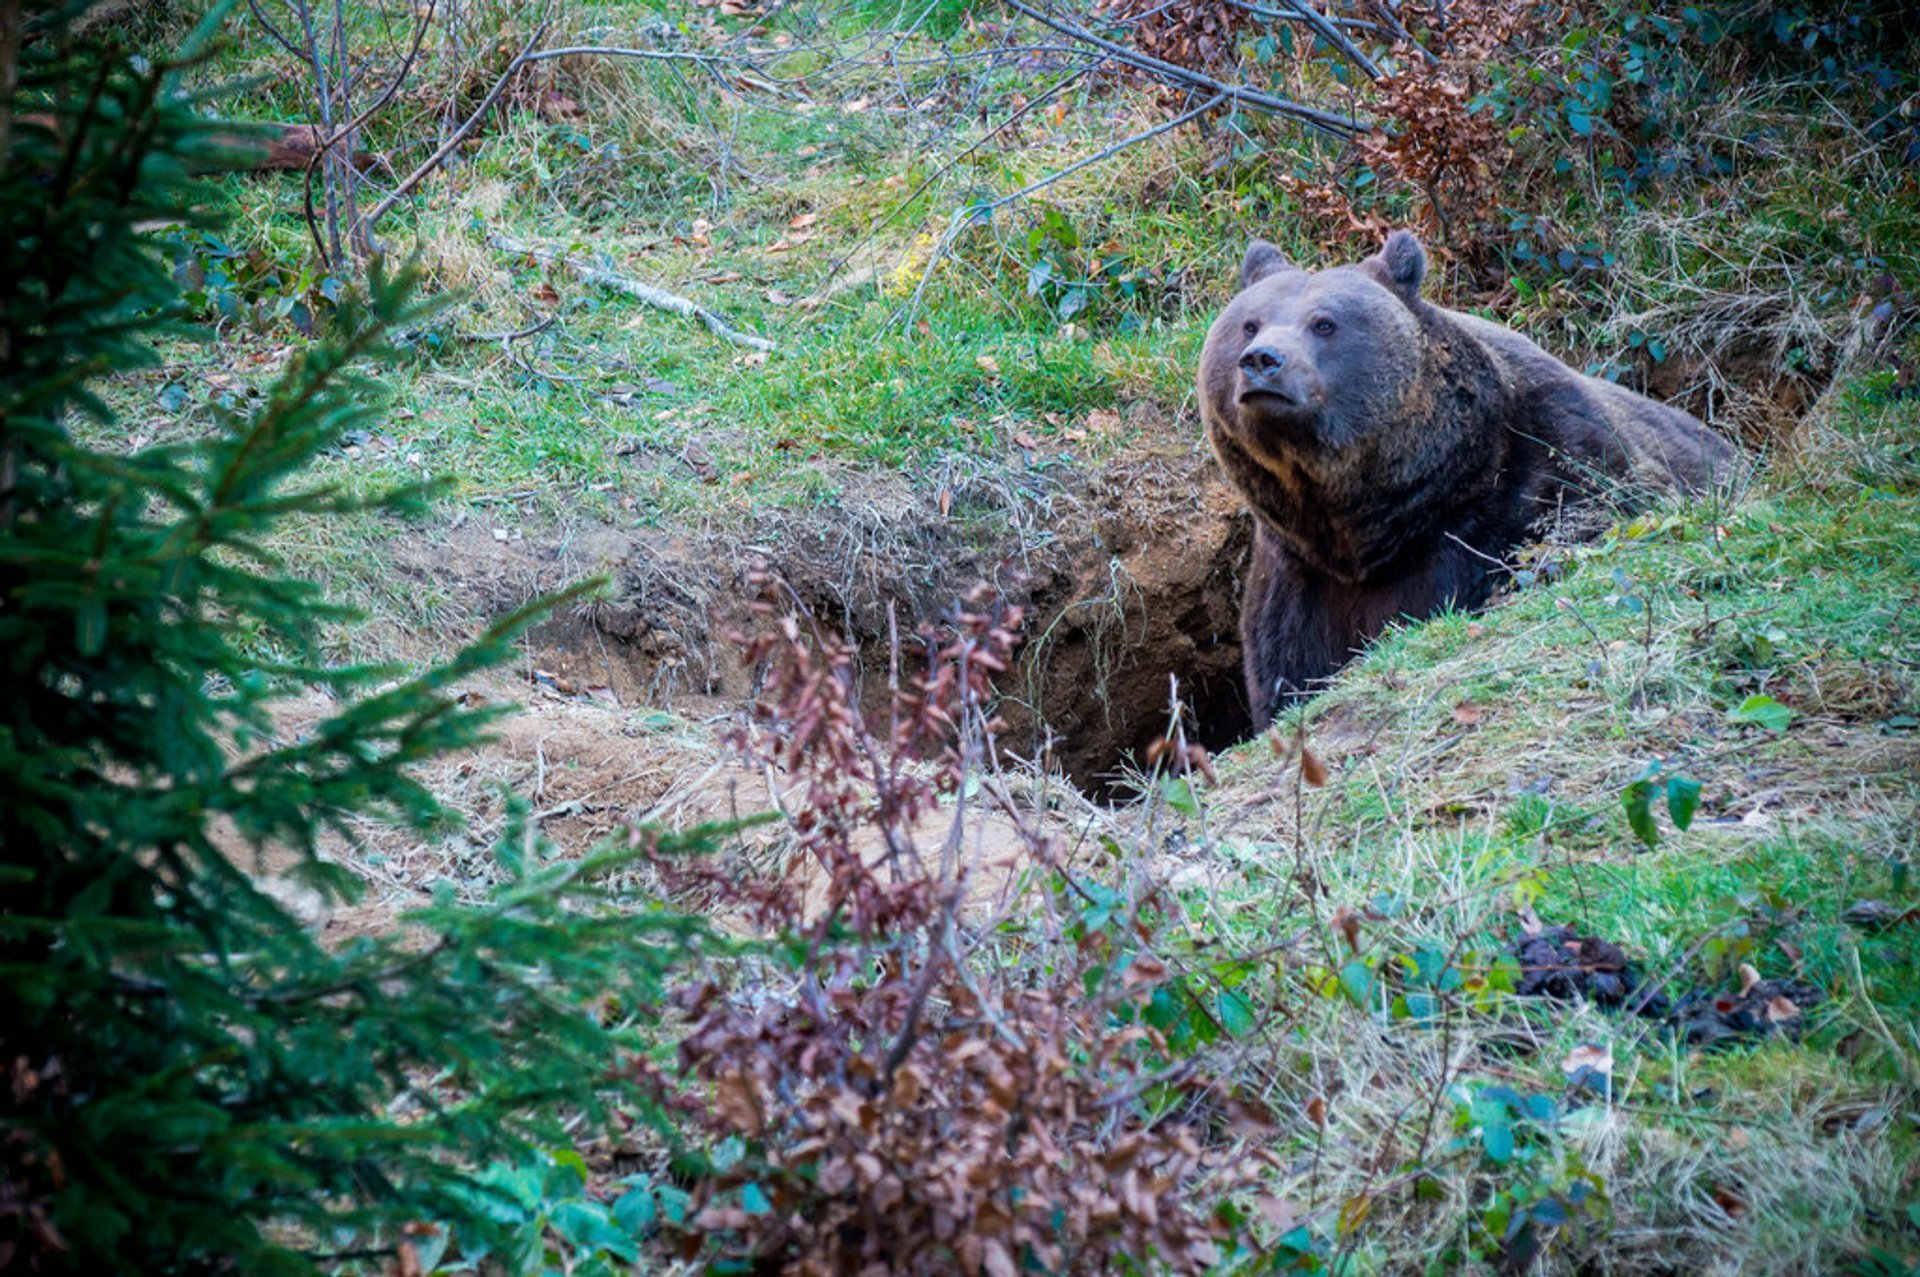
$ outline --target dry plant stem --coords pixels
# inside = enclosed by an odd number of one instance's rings
[[[545,34],[550,24],[543,22],[533,33],[520,51],[470,115],[439,147],[408,175],[365,216],[365,223],[369,230],[397,203],[411,193],[418,184],[438,168],[487,114],[511,82],[529,61],[530,56]]]
[[[495,232],[488,235],[488,245],[507,252],[527,255],[547,263],[563,264],[585,282],[620,292],[652,307],[690,318],[697,318],[716,335],[735,344],[770,353],[776,350],[776,344],[765,338],[736,329],[716,313],[686,298],[649,285],[553,247],[534,243]]]
[[[319,233],[314,205],[313,188],[316,167],[324,161],[328,166],[330,183],[335,172],[346,175],[340,179],[354,184],[359,179],[352,166],[353,142],[362,127],[390,103],[410,77],[423,45],[424,38],[433,21],[436,0],[428,0],[417,21],[412,45],[387,87],[376,100],[338,130],[329,132],[310,157],[304,170],[303,187],[304,212],[311,237],[324,262],[332,266]],[[371,249],[371,219],[360,219],[358,229],[365,248]],[[346,144],[344,161],[335,151],[342,143]],[[255,9],[257,18],[272,31],[264,15]]]
[[[311,7],[307,0],[294,0],[295,11],[300,21],[303,50],[311,69],[316,104],[321,126],[330,138],[333,132],[332,87],[314,29]],[[338,195],[334,165],[328,161],[325,197],[327,239],[324,246],[320,245],[317,228],[313,233],[324,260],[333,261],[342,257],[338,220]],[[330,155],[330,151],[320,151],[320,155]]]
[[[349,121],[340,131],[339,140],[345,143],[346,157],[331,152],[334,139],[330,136],[327,163],[337,184],[347,223],[349,248],[357,258],[370,255],[372,249],[369,229],[359,214],[358,177],[350,161],[357,133],[352,104],[354,68],[346,30],[345,0],[336,0],[334,7],[334,46],[339,74],[340,111]]]
[[[1886,1047],[1903,1082],[1910,1087],[1920,1087],[1920,1068],[1916,1068],[1914,1056],[1909,1047],[1896,1036],[1878,1010],[1864,975],[1857,945],[1848,945],[1848,958],[1861,1004],[1865,1006],[1875,1029]]]
[[[1010,7],[1055,31],[1105,52],[1135,69],[1148,72],[1172,84],[1214,91],[1239,105],[1288,118],[1343,138],[1366,132],[1366,127],[1356,120],[1243,86],[1229,84],[1198,72],[1159,60],[1042,13],[1017,0],[1008,0]]]

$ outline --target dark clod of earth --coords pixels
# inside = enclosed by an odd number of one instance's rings
[[[1712,1046],[1784,1032],[1797,1040],[1806,1010],[1824,999],[1815,986],[1791,980],[1758,980],[1739,993],[1692,990],[1673,1000],[1646,982],[1639,968],[1618,944],[1557,925],[1523,937],[1511,949],[1522,970],[1516,993],[1562,1001],[1585,1000],[1608,1010],[1623,1009],[1659,1022],[1679,1034],[1687,1045]]]

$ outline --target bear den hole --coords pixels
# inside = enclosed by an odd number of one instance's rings
[[[1027,588],[1010,596],[1026,610],[1016,668],[997,680],[1000,716],[1009,724],[998,740],[1002,749],[1025,760],[1041,756],[1095,801],[1122,802],[1135,797],[1151,746],[1170,732],[1177,694],[1185,740],[1215,754],[1252,735],[1238,626],[1241,588],[1251,549],[1251,518],[1237,508],[1215,505],[1205,535],[1105,538],[1099,551],[1074,553],[1068,561],[1036,565]],[[871,724],[886,722],[893,640],[883,626],[862,625],[833,599],[806,599],[816,623],[849,636],[859,650],[859,701]],[[929,609],[899,607],[899,631],[910,635]]]
[[[1002,750],[1026,760],[1040,755],[1091,799],[1118,803],[1133,798],[1151,746],[1168,733],[1176,687],[1186,742],[1216,753],[1248,738],[1253,728],[1244,688],[1238,624],[1241,588],[1252,545],[1251,517],[1217,480],[1189,496],[1180,520],[1153,519],[1121,502],[1105,511],[1096,537],[1064,538],[1033,558],[1006,596],[1025,610],[1017,666],[999,679]],[[619,702],[715,718],[731,714],[758,697],[761,673],[743,667],[720,635],[723,626],[753,633],[764,621],[749,614],[743,581],[726,581],[691,560],[668,573],[672,580],[625,581],[619,597],[586,613],[552,620],[535,630],[529,653],[537,678],[549,672],[573,684],[610,683]],[[819,629],[846,635],[857,648],[858,699],[871,727],[883,731],[889,712],[893,637],[886,617],[891,604],[902,640],[989,574],[978,562],[953,562],[942,580],[917,590],[891,578],[851,609],[822,572],[779,572]]]

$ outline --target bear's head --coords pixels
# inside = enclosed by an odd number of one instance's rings
[[[1219,432],[1265,467],[1276,467],[1284,457],[1308,464],[1336,462],[1338,454],[1366,440],[1375,428],[1404,416],[1399,410],[1415,390],[1421,371],[1420,325],[1415,312],[1426,267],[1425,251],[1415,235],[1397,230],[1376,255],[1357,264],[1313,272],[1294,267],[1273,245],[1256,240],[1245,255],[1240,290],[1209,330],[1200,364],[1199,391],[1209,430]]]

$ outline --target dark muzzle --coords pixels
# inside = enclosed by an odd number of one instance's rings
[[[1248,348],[1241,356],[1238,366],[1241,376],[1241,399],[1256,395],[1271,395],[1287,403],[1300,404],[1308,398],[1299,368],[1289,368],[1289,356],[1269,344]]]

